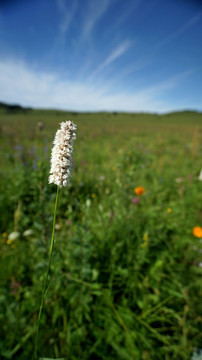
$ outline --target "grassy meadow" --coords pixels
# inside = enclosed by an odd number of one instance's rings
[[[202,181],[198,180],[202,165],[202,113],[182,112],[164,115],[113,113],[74,113],[59,111],[9,109],[2,106],[0,110],[0,187],[0,355],[0,359],[29,360],[33,358],[35,334],[44,276],[46,269],[51,236],[56,186],[48,183],[52,142],[61,121],[72,120],[77,126],[77,138],[75,142],[74,163],[71,186],[61,189],[56,223],[55,246],[52,260],[50,282],[44,306],[39,335],[39,353],[42,358],[74,360],[180,360],[199,359],[197,353],[202,347],[202,243],[200,232],[193,234],[193,228],[202,226]],[[40,130],[37,122],[43,122],[44,128]]]

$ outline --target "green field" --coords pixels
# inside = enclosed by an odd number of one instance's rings
[[[61,121],[72,120],[77,126],[77,138],[75,145],[73,174],[70,187],[61,189],[57,217],[55,244],[51,268],[50,282],[44,306],[39,336],[39,353],[42,358],[63,358],[69,360],[189,360],[196,349],[202,348],[202,240],[193,234],[193,227],[202,227],[202,181],[198,180],[202,165],[202,113],[188,111],[163,115],[115,113],[79,113],[11,108],[0,106],[0,153],[1,157],[0,202],[0,355],[0,359],[29,360],[33,358],[36,326],[51,236],[56,187],[48,183],[52,142]],[[136,187],[144,187],[144,192],[138,195],[134,192]],[[44,129],[40,131],[37,124],[43,121]],[[14,241],[12,234],[18,232]]]

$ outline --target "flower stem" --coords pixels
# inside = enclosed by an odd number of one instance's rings
[[[48,277],[50,269],[52,254],[54,245],[55,231],[56,215],[58,203],[59,192],[59,188],[57,185],[57,192],[56,196],[54,212],[53,223],[52,235],[50,248],[49,253],[48,265],[44,280],[43,290],[40,307],[38,317],[37,327],[35,341],[35,345],[34,356],[36,360],[37,360],[38,342],[39,330],[42,312],[44,303],[45,297],[47,293],[47,285]]]

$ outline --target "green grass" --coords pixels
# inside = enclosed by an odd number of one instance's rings
[[[70,360],[149,360],[190,359],[195,348],[201,348],[202,312],[201,298],[202,294],[202,269],[199,265],[202,261],[202,242],[191,233],[194,226],[202,226],[202,182],[197,179],[201,168],[202,132],[202,113],[184,112],[164,115],[111,113],[71,113],[59,111],[28,110],[0,108],[0,151],[1,157],[0,196],[1,230],[0,265],[0,358],[5,359],[31,360],[34,352],[34,340],[43,283],[43,275],[46,270],[52,229],[53,212],[56,190],[55,185],[48,185],[49,161],[52,141],[61,121],[70,120],[75,122],[78,129],[75,143],[74,166],[71,187],[60,190],[54,251],[51,268],[51,280],[44,306],[39,335],[39,353],[42,358],[64,358]],[[139,202],[134,204],[133,199],[139,197],[133,192],[136,186],[143,186],[146,190],[139,198]],[[9,241],[9,233],[19,231],[19,238],[13,242]],[[44,129],[40,132],[37,126],[38,121],[43,121]],[[34,232],[28,237],[22,234],[29,228]]]

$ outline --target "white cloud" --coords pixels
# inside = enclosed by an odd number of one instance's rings
[[[168,80],[150,87],[148,87],[141,91],[135,91],[129,94],[124,91],[116,92],[110,91],[106,84],[99,88],[95,85],[91,85],[62,79],[56,74],[44,73],[28,68],[25,63],[21,62],[5,61],[0,61],[0,71],[1,75],[0,82],[0,100],[10,103],[17,103],[25,106],[29,106],[41,108],[53,108],[80,111],[108,110],[111,111],[140,111],[163,112],[172,110],[172,106],[162,99],[162,93],[167,90],[176,87],[179,81],[184,77],[189,76],[190,72],[180,74]]]

